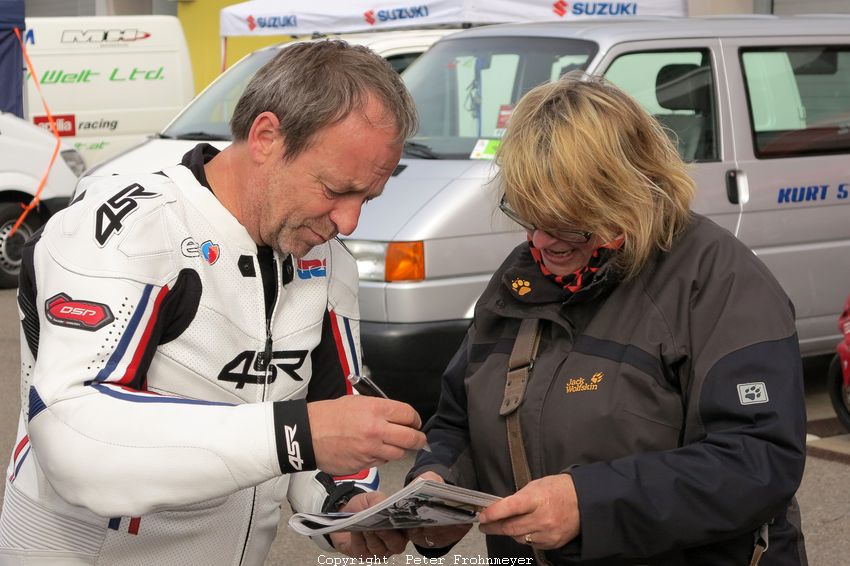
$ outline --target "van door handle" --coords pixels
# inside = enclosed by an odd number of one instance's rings
[[[730,203],[743,205],[747,203],[749,199],[749,191],[747,175],[744,171],[734,169],[726,171],[726,185],[727,197]]]

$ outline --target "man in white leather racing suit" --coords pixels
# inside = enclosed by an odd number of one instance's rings
[[[187,154],[180,165],[147,175],[109,177],[90,184],[71,207],[53,217],[40,235],[27,244],[18,297],[22,323],[22,407],[18,437],[11,456],[0,528],[0,564],[64,565],[263,564],[279,523],[279,508],[285,497],[297,511],[361,510],[377,500],[375,467],[425,443],[414,409],[397,401],[352,395],[347,376],[360,372],[356,264],[335,235],[353,232],[363,203],[379,195],[399,160],[404,139],[415,129],[415,111],[402,82],[384,61],[366,49],[331,41],[293,45],[259,70],[236,106],[231,124],[235,143],[220,152],[204,143]],[[374,535],[337,534],[317,542],[354,556],[399,553],[407,542],[403,534],[387,531]]]

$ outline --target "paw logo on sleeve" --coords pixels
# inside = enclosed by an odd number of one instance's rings
[[[511,285],[513,290],[519,295],[522,296],[532,291],[529,281],[518,278],[513,280]]]
[[[765,403],[769,402],[768,394],[764,382],[755,382],[751,383],[738,384],[737,387],[739,399],[742,405],[747,405]]]

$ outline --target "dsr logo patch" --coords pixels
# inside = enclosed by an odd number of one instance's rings
[[[47,319],[52,323],[56,325],[91,331],[95,331],[109,324],[114,321],[114,317],[107,305],[89,301],[76,301],[64,293],[60,293],[45,301],[45,311]]]

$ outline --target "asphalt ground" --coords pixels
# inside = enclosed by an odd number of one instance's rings
[[[809,438],[807,464],[802,484],[797,495],[802,512],[809,562],[813,566],[832,566],[850,564],[850,444],[850,435],[839,425],[826,394],[825,377],[828,357],[806,362],[806,394]],[[19,384],[19,336],[18,317],[14,290],[1,290],[0,295],[0,375],[0,459],[7,458],[15,438],[20,401]],[[290,531],[286,525],[288,511],[283,517],[266,565],[308,566],[333,563],[344,555],[323,552],[309,540]],[[461,543],[455,547],[442,564],[486,564],[486,553],[483,536],[474,528]],[[403,459],[386,465],[380,469],[385,492],[391,492],[399,488],[412,461],[412,454]],[[386,563],[398,565],[428,564],[409,544],[407,553],[392,558]]]

